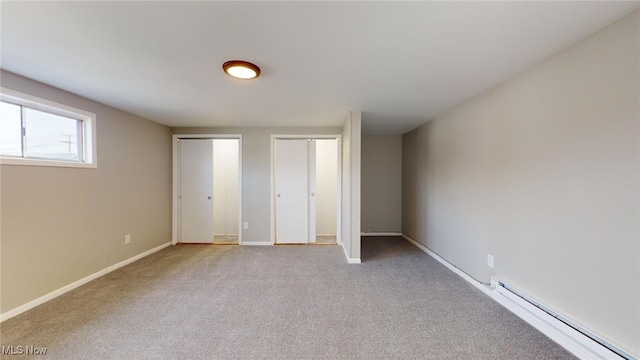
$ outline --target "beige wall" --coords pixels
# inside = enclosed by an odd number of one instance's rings
[[[277,134],[282,135],[293,134],[307,135],[340,134],[342,129],[338,128],[172,128],[173,134],[242,134],[242,204],[243,222],[249,222],[249,228],[243,231],[242,240],[244,244],[259,243],[266,243],[271,242],[271,135]]]
[[[238,187],[239,165],[239,141],[236,139],[213,139],[213,229],[215,235],[238,235],[239,227],[239,217],[238,201],[239,191]]]
[[[362,136],[362,233],[389,232],[401,233],[402,225],[402,200],[401,196],[402,182],[402,136],[398,135],[391,136]]]
[[[486,282],[494,275],[554,310],[637,356],[640,352],[640,261],[639,206],[640,32],[640,12],[636,12],[551,57],[494,89],[471,100],[403,137],[403,231],[480,281]],[[486,265],[487,253],[495,256],[495,269]]]
[[[22,77],[2,71],[1,85],[6,88],[95,113],[97,117],[98,168],[94,169],[0,165],[1,195],[1,313],[8,311],[112,265],[170,241],[171,235],[171,144],[169,129],[156,123]],[[124,245],[125,234],[131,234],[131,244]]]
[[[338,141],[334,139],[315,140],[316,146],[316,231],[317,235],[336,235],[337,227],[337,175],[338,157],[337,149]]]

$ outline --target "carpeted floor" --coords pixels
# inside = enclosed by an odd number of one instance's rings
[[[222,244],[227,245],[234,244],[238,244],[238,235],[214,235],[213,245],[214,244]]]
[[[33,357],[39,359],[397,359],[572,359],[569,353],[415,247],[400,238],[364,238],[362,242],[362,265],[346,264],[342,248],[338,246],[253,247],[249,246],[172,246],[98,279],[1,324],[2,345],[47,347],[47,355]],[[4,355],[12,360],[25,357]]]
[[[316,244],[335,244],[337,243],[335,235],[331,236],[325,236],[316,236]]]

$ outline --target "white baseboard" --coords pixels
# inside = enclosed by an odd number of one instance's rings
[[[493,291],[487,286],[482,284],[465,273],[461,270],[426,247],[408,236],[402,233],[402,237],[429,255],[442,264],[450,270],[455,273],[474,286],[479,289],[487,295],[493,297]]]
[[[347,262],[347,263],[352,264],[361,264],[361,259],[359,258],[353,258],[349,257],[349,255],[346,248],[345,249],[344,243],[340,244],[340,246],[342,246]]]
[[[398,232],[365,232],[361,233],[361,236],[402,236],[402,233]]]
[[[622,359],[621,357],[571,328],[559,322],[552,322],[545,320],[551,317],[541,310],[532,309],[531,305],[527,306],[523,300],[516,296],[504,291],[497,290],[493,290],[488,286],[481,283],[471,277],[423,245],[403,233],[402,237],[426,253],[471,284],[500,304],[576,356],[581,359]]]
[[[108,267],[88,276],[49,293],[29,302],[4,313],[0,314],[0,322],[7,320],[35,307],[66,293],[104,275],[138,260],[149,255],[165,248],[171,245],[171,241],[161,245],[113,265]]]
[[[255,242],[243,241],[241,245],[246,246],[270,246],[274,245],[273,243],[269,242]]]

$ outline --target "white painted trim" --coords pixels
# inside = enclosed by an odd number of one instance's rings
[[[78,162],[57,160],[46,160],[30,158],[22,158],[0,157],[0,164],[3,165],[35,166],[58,167],[81,168],[97,168],[97,164],[93,163]]]
[[[508,291],[501,291],[501,286],[492,291],[490,287],[479,282],[456,267],[423,245],[403,233],[402,237],[432,257],[436,260],[490,297],[494,300],[576,356],[581,359],[616,359],[620,357],[587,337],[559,321],[550,322],[544,319],[550,318],[550,315],[526,302],[514,294]]]
[[[243,161],[242,157],[243,153],[243,143],[242,134],[238,134],[239,143],[238,144],[239,149],[238,160],[238,215],[238,245],[242,245],[243,243],[243,208]]]
[[[343,243],[340,243],[342,244],[338,244],[342,247],[348,264],[361,264],[361,259],[359,258],[350,258],[347,250]]]
[[[271,245],[276,245],[275,236],[276,238],[275,222],[275,139],[336,139],[338,161],[337,178],[337,199],[336,203],[337,207],[336,228],[336,240],[337,244],[342,245],[341,233],[342,199],[342,134],[323,134],[319,135],[315,134],[271,134],[270,145],[270,157],[271,161],[270,166],[270,203],[271,209],[270,214],[271,230],[270,239]]]
[[[179,226],[178,219],[178,213],[179,209],[178,205],[179,167],[179,156],[177,143],[179,139],[201,138],[206,139],[239,139],[238,178],[238,236],[238,244],[242,246],[243,240],[243,218],[242,214],[243,194],[243,185],[242,140],[242,134],[208,134],[173,134],[172,137],[172,199],[172,238],[171,245],[177,244]]]
[[[46,166],[55,167],[92,168],[97,168],[97,125],[96,114],[83,110],[13,90],[6,88],[0,87],[0,100],[4,100],[16,104],[25,106],[29,108],[67,117],[82,121],[83,123],[83,162],[77,162],[54,159],[49,160],[45,159],[14,157],[4,157],[0,156],[0,164],[5,165]]]
[[[112,265],[86,277],[60,288],[29,302],[4,313],[0,314],[0,322],[7,320],[35,307],[55,298],[81,286],[91,281],[136,261],[171,245],[172,243],[168,242],[161,245],[113,265]]]
[[[177,243],[178,235],[178,202],[179,204],[178,191],[179,187],[178,180],[179,166],[178,161],[179,157],[178,150],[178,139],[177,135],[172,135],[172,235],[171,244],[174,245]]]
[[[265,241],[261,242],[251,242],[245,241],[247,242],[243,242],[242,245],[247,246],[273,246],[274,244],[270,242]]]
[[[362,235],[360,236],[370,236],[374,237],[383,236],[402,236],[403,234],[399,232],[364,232],[360,234]]]
[[[275,245],[275,231],[276,233],[275,224],[275,194],[275,138],[273,133],[270,138],[270,226],[270,241],[271,245]]]
[[[311,141],[307,141],[307,170],[308,176],[307,180],[308,216],[307,223],[308,221],[308,235],[307,243],[316,243],[317,225],[317,200],[316,196],[317,190],[316,177],[317,169],[317,144],[315,138]]]
[[[337,165],[338,167],[336,175],[337,175],[337,183],[336,190],[337,188],[336,199],[337,208],[336,215],[336,243],[342,246],[342,241],[341,237],[342,233],[342,160],[342,135],[337,135]]]

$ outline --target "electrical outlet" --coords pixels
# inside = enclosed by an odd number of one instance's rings
[[[498,285],[498,279],[492,276],[490,279],[490,284],[492,289],[493,288],[495,289]]]
[[[248,222],[244,222],[243,225],[243,229],[249,229],[249,224]]]
[[[487,263],[489,267],[493,268],[494,266],[494,257],[492,255],[488,255],[487,258]]]
[[[132,235],[128,234],[126,235],[125,236],[125,244],[129,244],[131,241],[131,236]]]

